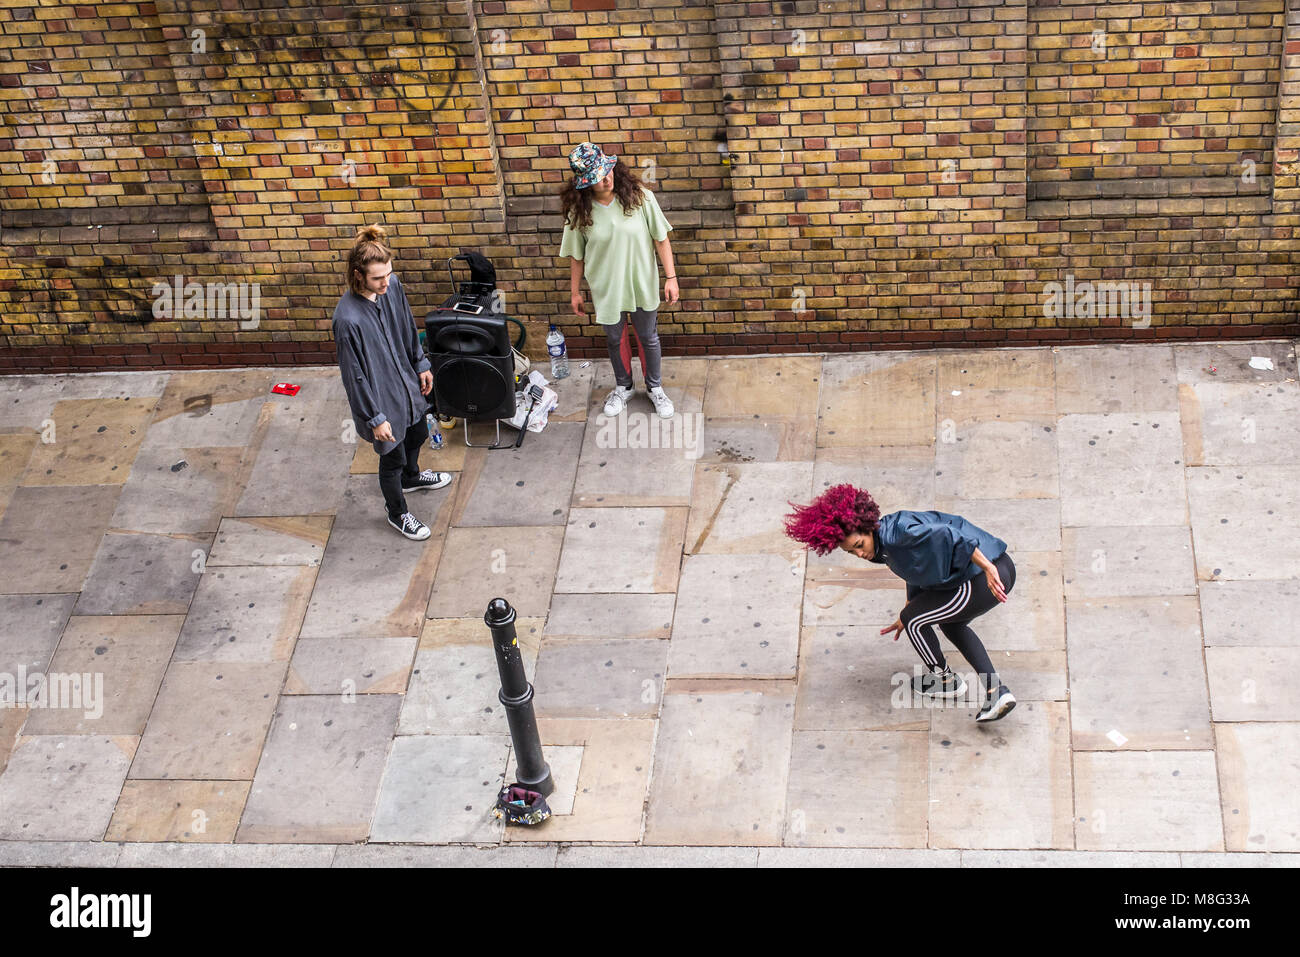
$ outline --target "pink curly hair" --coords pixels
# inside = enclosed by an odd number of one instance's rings
[[[790,502],[796,511],[785,516],[784,526],[787,535],[823,556],[833,551],[846,536],[859,533],[869,533],[877,527],[881,513],[879,507],[869,493],[850,484],[840,484],[830,488],[807,505],[796,505]]]

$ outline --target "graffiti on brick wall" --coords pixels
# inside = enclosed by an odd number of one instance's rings
[[[452,101],[457,88],[468,72],[462,66],[461,45],[442,27],[420,22],[420,17],[377,19],[359,15],[349,18],[346,32],[317,33],[315,21],[302,24],[303,32],[270,33],[270,28],[295,26],[291,21],[227,22],[214,29],[214,57],[233,63],[237,54],[288,51],[293,55],[282,59],[259,57],[258,65],[264,77],[276,79],[278,87],[301,92],[330,88],[337,92],[348,91],[346,98],[359,99],[380,93],[391,95],[409,110],[419,112],[412,90],[420,90],[420,98],[432,101],[431,113],[457,107]],[[411,29],[415,35],[409,46],[418,52],[418,65],[403,66],[392,52],[394,30]],[[371,59],[383,66],[371,71],[358,68]],[[320,63],[322,72],[301,69],[305,63]]]
[[[70,335],[86,334],[91,321],[107,321],[127,323],[144,323],[152,320],[153,297],[150,293],[151,283],[138,268],[118,260],[106,259],[97,265],[71,266],[56,258],[23,265],[28,270],[40,269],[43,273],[0,282],[0,298],[18,307],[14,311],[36,317],[35,321],[59,321],[62,316],[85,316],[87,321],[68,321],[63,332]]]

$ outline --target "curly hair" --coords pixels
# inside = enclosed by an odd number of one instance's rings
[[[837,548],[842,540],[849,535],[875,531],[882,512],[870,494],[850,484],[840,484],[830,488],[807,505],[796,505],[790,502],[796,511],[785,516],[784,526],[787,535],[821,555],[825,555]]]
[[[562,191],[561,199],[564,222],[575,229],[586,230],[592,226],[591,210],[593,200],[591,187],[580,189],[575,188],[576,177],[571,177]],[[613,190],[623,209],[624,215],[630,215],[633,210],[639,208],[643,199],[642,194],[643,186],[636,172],[617,157],[613,171],[614,177]]]

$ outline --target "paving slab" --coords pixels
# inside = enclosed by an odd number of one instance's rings
[[[1055,356],[1048,348],[966,350],[940,353],[936,356],[937,418],[951,418],[960,423],[983,421],[1028,415],[1052,414],[1055,401]]]
[[[794,709],[793,694],[787,690],[665,694],[643,843],[657,845],[778,845],[782,839]],[[734,799],[737,794],[746,795],[743,803]]]
[[[8,762],[10,756],[31,709],[13,702],[15,687],[13,691],[6,689],[3,707],[0,707],[0,773],[2,773]]]
[[[1140,345],[1063,346],[1056,351],[1056,410],[1061,414],[1118,413],[1176,411],[1178,407],[1177,383],[1173,347],[1145,343]]]
[[[1047,552],[1061,550],[1061,536],[1060,501],[1054,498],[970,499],[938,494],[933,501],[935,510],[961,515],[972,523],[993,533],[1006,542],[1013,556],[1025,552]]]
[[[1188,855],[1169,852],[1090,851],[1057,850],[962,850],[961,855],[961,866],[965,868],[1123,868],[1132,870],[1179,867]]]
[[[128,780],[123,787],[111,822],[105,837],[106,841],[133,842],[181,842],[226,843],[233,842],[251,783],[247,781],[150,781]]]
[[[360,695],[349,701],[334,695],[326,696],[282,696],[254,778],[237,836],[239,842],[342,843],[364,840],[369,833],[381,777],[395,729],[400,700],[399,695]]]
[[[688,510],[684,508],[574,508],[570,512],[554,588],[555,592],[573,593],[644,592],[660,593],[677,591]]]
[[[544,797],[553,816],[562,817],[572,816],[584,751],[584,746],[556,745],[543,744],[543,758],[551,773],[552,791]],[[517,755],[512,746],[507,763],[504,781],[516,783],[519,779]]]
[[[1061,523],[1066,526],[1097,525],[1115,526],[1119,517],[1133,525],[1179,525],[1187,523],[1187,493],[1179,417],[1177,412],[1069,414],[1059,418]],[[1103,474],[1107,481],[1097,480]]]
[[[1239,646],[1205,648],[1205,656],[1213,718],[1216,722],[1235,721],[1300,722],[1300,700],[1293,692],[1290,677],[1300,665],[1300,647],[1260,647]]]
[[[236,844],[174,843],[122,844],[117,867],[168,868],[264,868],[305,869],[330,867],[337,849],[334,845],[316,844],[289,845],[283,844],[240,845]]]
[[[340,507],[347,484],[356,440],[349,408],[336,370],[331,384],[337,384],[339,394],[334,396],[324,380],[295,373],[298,378],[307,378],[300,395],[292,397],[271,394],[262,410],[262,418],[247,449],[246,459],[252,463],[242,495],[230,516],[293,516],[334,512]],[[382,497],[375,487],[376,514],[382,516]]]
[[[326,515],[223,519],[218,528],[207,563],[214,566],[289,565],[320,565],[334,519]]]
[[[172,536],[143,533],[120,533],[108,532],[101,540],[76,606],[77,615],[185,615],[199,582],[204,559],[211,541],[207,536]]]
[[[120,485],[126,481],[157,401],[155,397],[123,399],[74,399],[57,402],[50,415],[53,426],[53,441],[42,441],[34,449],[19,484],[29,486],[73,486]]]
[[[363,476],[352,476],[335,520],[301,627],[302,637],[342,637],[347,636],[392,637],[417,635],[422,625],[431,587],[444,547],[453,486],[408,494],[408,507],[430,527],[431,537],[422,542],[412,541],[397,533],[387,522],[381,509],[372,509],[370,483]]]
[[[701,464],[697,468],[686,535],[687,554],[773,554],[791,557],[804,551],[802,546],[792,541],[785,533],[780,516],[790,510],[787,503],[809,501],[814,463],[808,462],[759,463],[744,465],[722,464]]]
[[[426,735],[404,736],[395,739],[384,772],[370,837],[371,843],[499,843],[505,826],[490,813],[504,780],[510,740],[508,735],[467,735]]]
[[[573,492],[572,506],[585,508],[688,506],[695,464],[706,446],[702,406],[708,367],[707,360],[671,359],[663,363],[663,387],[674,403],[675,413],[672,419],[660,419],[640,387],[619,417],[606,417],[603,412],[604,400],[615,384],[610,366],[600,362],[593,384]]]
[[[1066,701],[1069,695],[1066,655],[1064,650],[1048,651],[998,651],[990,653],[990,658],[1001,679],[1014,693],[1018,701]],[[975,670],[963,661],[961,670],[968,683]]]
[[[906,603],[906,592],[904,583],[882,566],[872,566],[876,573],[870,578],[844,580],[831,584],[808,580],[804,586],[803,624],[819,626],[868,624],[878,622],[881,628],[894,620]],[[810,552],[809,565],[811,575],[812,556]]]
[[[999,722],[983,726],[973,721],[973,709],[935,709],[929,741],[930,845],[938,847],[983,848],[1073,848],[1073,821],[1069,712],[1065,703],[1025,701]]]
[[[197,589],[176,648],[177,661],[282,662],[290,658],[318,569],[308,566],[216,566],[205,572]]]
[[[71,614],[77,599],[77,594],[34,594],[30,595],[0,595],[0,674],[17,675],[20,668],[28,672],[45,671]]]
[[[166,672],[129,776],[134,779],[251,780],[258,764],[283,681],[286,663],[198,662],[173,662]]]
[[[544,748],[581,748],[581,765],[570,813],[553,817],[539,828],[506,828],[505,839],[511,842],[553,841],[576,841],[635,842],[641,838],[644,807],[650,780],[656,724],[653,720],[571,720],[539,718],[539,729]],[[557,779],[557,790],[565,783],[562,772]]]
[[[1200,583],[1200,598],[1205,646],[1300,647],[1300,630],[1289,625],[1300,620],[1300,581],[1289,581],[1258,579],[1249,581],[1209,581]]]
[[[913,353],[876,353],[827,356],[823,361],[820,400],[820,416],[817,441],[819,447],[917,446],[933,444],[935,433],[936,359],[932,356]]]
[[[418,640],[414,637],[390,637],[370,638],[302,638],[295,647],[283,694],[333,694],[344,696],[359,694],[402,694],[406,692]]]
[[[564,525],[572,496],[585,427],[582,423],[553,422],[540,433],[528,433],[519,449],[506,450],[471,449],[465,460],[457,485],[452,523],[458,527],[494,526]],[[518,437],[517,431],[505,430],[508,437]]]
[[[1076,847],[1080,850],[1219,851],[1225,849],[1214,753],[1210,751],[1140,751],[1136,752],[1077,752],[1074,757]]]
[[[1198,750],[1213,747],[1197,603],[1193,597],[1171,596],[1103,599],[1067,603],[1073,746],[1076,750]]]
[[[50,417],[57,402],[70,399],[114,398],[122,400],[145,397],[158,397],[163,393],[169,374],[152,372],[0,376],[0,427],[40,431],[44,420]]]
[[[544,634],[548,637],[639,638],[667,639],[670,635],[676,598],[675,594],[556,594],[552,599],[549,614],[546,619]]]
[[[798,730],[909,731],[929,729],[929,711],[912,707],[909,681],[919,658],[906,640],[895,642],[879,634],[880,627],[874,624],[804,627],[800,655],[795,725]]]
[[[496,528],[489,533],[476,529],[448,529],[427,610],[428,618],[483,617],[490,601],[497,597],[505,597],[521,617],[544,617],[547,611],[564,540],[564,530],[555,526]]]
[[[951,868],[959,866],[961,853],[957,851],[916,848],[860,848],[764,847],[759,849],[758,867],[804,868]]]
[[[1187,494],[1196,553],[1197,574],[1201,580],[1234,579],[1300,579],[1300,538],[1294,533],[1293,517],[1300,513],[1300,466],[1236,466],[1187,469]]]
[[[1263,722],[1240,724],[1216,724],[1217,765],[1222,796],[1225,844],[1228,851],[1300,852],[1300,825],[1296,813],[1295,796],[1300,779],[1300,725],[1290,721],[1285,723]],[[1290,867],[1300,858],[1290,858]]]
[[[537,659],[535,686],[535,710],[539,717],[571,718],[650,717],[657,715],[667,666],[668,642],[659,640],[618,638],[606,640],[549,638],[543,640]]]
[[[1300,868],[1300,854],[1292,853],[1245,852],[1235,853],[1226,853],[1183,853],[1179,855],[1183,868],[1240,868],[1244,867],[1257,868]]]
[[[702,462],[725,463],[795,461],[810,461],[815,453],[822,357],[818,356],[782,356],[710,361],[704,404],[705,423]]]
[[[434,846],[371,844],[339,846],[332,866],[342,868],[393,868],[398,867],[421,868],[503,868],[525,870],[554,868],[559,847],[555,845],[503,845],[482,847],[459,845]]]
[[[0,524],[0,567],[6,570],[4,590],[12,594],[72,593],[81,591],[101,538],[107,527],[120,490],[116,485],[64,486],[20,487],[15,490]],[[57,534],[52,534],[51,516],[57,516]]]
[[[145,437],[145,444],[160,447],[242,447],[250,441],[264,404],[273,397],[271,390],[282,370],[262,368],[181,371],[170,373]]]
[[[599,868],[719,868],[756,867],[759,849],[751,847],[633,847],[565,845],[560,848],[556,867]]]
[[[1300,386],[1295,381],[1251,382],[1216,382],[1183,384],[1179,388],[1184,445],[1188,466],[1217,465],[1223,466],[1272,464],[1287,465],[1293,464],[1300,431]]]
[[[0,840],[100,841],[103,837],[139,739],[129,736],[88,735],[25,735],[20,737],[0,778],[0,806],[6,810],[0,821]]]
[[[142,734],[184,620],[181,615],[71,617],[48,668],[46,706],[33,708],[25,728],[26,734],[138,735]]]
[[[802,579],[802,555],[792,563],[777,555],[723,555],[687,555],[683,565],[668,663],[671,676],[742,677],[794,677],[797,665]]]
[[[416,656],[398,725],[398,734],[500,734],[508,731],[504,709],[499,700],[500,678],[490,632],[481,618],[464,619],[429,619]],[[526,678],[533,681],[541,629],[538,620],[520,619],[516,621],[516,634]]]
[[[1036,415],[1025,414],[961,422],[941,416],[935,452],[935,495],[964,499],[1009,498],[1055,498],[1060,494],[1059,461],[1055,416],[1041,413]],[[976,410],[963,410],[960,414],[967,416],[979,414]]]
[[[1067,600],[1114,596],[1195,595],[1197,587],[1190,529],[1186,526],[1133,526],[1121,527],[1088,526],[1062,529],[1064,593]]]
[[[120,845],[99,842],[79,841],[6,841],[0,842],[0,867],[25,868],[47,867],[70,868],[105,868],[115,866],[120,854]]]
[[[0,433],[0,487],[12,487],[18,485],[36,446],[40,440],[40,434],[32,432],[21,433]]]
[[[926,847],[929,806],[928,744],[925,732],[857,731],[822,731],[794,731],[786,806],[785,844],[799,846],[843,846]]]
[[[111,527],[118,530],[164,534],[212,535],[224,517],[232,511],[242,489],[244,450],[240,448],[154,447],[146,443],[137,454],[112,516]]]
[[[1274,382],[1296,377],[1296,357],[1294,345],[1288,340],[1251,340],[1208,343],[1183,343],[1173,344],[1178,383],[1219,382]],[[1258,369],[1250,365],[1250,360],[1257,356],[1270,360],[1273,369]]]

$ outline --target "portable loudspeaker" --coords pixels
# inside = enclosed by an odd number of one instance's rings
[[[466,316],[450,310],[437,310],[426,317],[426,348],[430,358],[435,402],[440,415],[465,419],[472,422],[513,417],[516,411],[513,355],[506,320],[498,316]]]

